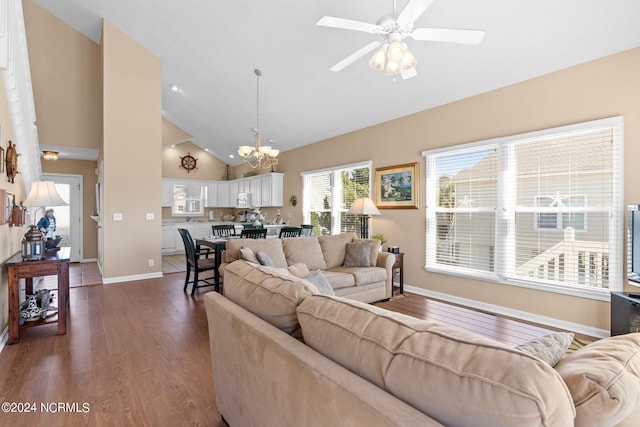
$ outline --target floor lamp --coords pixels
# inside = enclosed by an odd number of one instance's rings
[[[360,216],[360,238],[369,238],[369,219],[371,215],[381,215],[375,204],[369,197],[365,197],[356,199],[349,209],[348,214],[352,214]]]

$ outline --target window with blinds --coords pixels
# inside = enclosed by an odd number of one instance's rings
[[[358,217],[346,213],[357,198],[370,196],[371,178],[371,162],[360,163],[315,171],[301,173],[303,180],[303,221],[314,226],[313,235],[337,234],[349,231],[357,231],[359,226]]]
[[[610,290],[621,290],[623,218],[622,199],[622,169],[623,129],[622,118],[618,117],[537,132],[424,152],[426,163],[427,204],[426,269],[580,295],[601,297]]]

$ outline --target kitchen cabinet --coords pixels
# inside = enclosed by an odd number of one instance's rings
[[[172,207],[174,199],[173,196],[173,185],[175,181],[167,179],[162,179],[161,200],[161,207]]]
[[[239,192],[239,183],[236,179],[235,181],[230,181],[229,184],[229,207],[237,207],[237,200]]]
[[[251,201],[253,207],[259,207],[263,206],[262,201],[262,178],[255,177],[250,180],[250,191],[252,196]]]
[[[279,173],[270,173],[268,174],[260,175],[260,190],[261,197],[260,206],[274,206],[279,207],[283,206],[283,174]]]
[[[162,227],[161,237],[162,249],[162,254],[174,253],[176,250],[176,240],[177,228],[175,224],[163,224]]]
[[[217,207],[231,207],[230,198],[230,181],[224,182],[216,182],[217,188]]]
[[[218,203],[218,183],[213,182],[207,184],[207,191],[206,198],[205,207],[209,208],[216,207],[221,207]]]

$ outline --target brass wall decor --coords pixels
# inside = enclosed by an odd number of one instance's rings
[[[6,152],[5,165],[6,173],[8,182],[14,183],[14,178],[18,171],[18,154],[16,151],[16,145],[9,140],[8,145]]]

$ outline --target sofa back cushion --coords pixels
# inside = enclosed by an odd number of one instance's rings
[[[287,268],[288,266],[283,250],[281,239],[229,239],[226,244],[225,261],[228,263],[232,262],[240,258],[239,250],[242,248],[250,248],[255,254],[259,251],[265,252],[274,263],[274,267],[281,268]]]
[[[295,335],[299,328],[296,310],[297,306],[307,297],[319,293],[315,287],[302,279],[296,277],[272,267],[256,265],[243,260],[238,260],[228,265],[225,272],[223,289],[225,297],[259,317],[287,333]]]
[[[319,295],[309,297],[298,306],[298,316],[305,343],[345,367],[374,383],[443,424],[460,426],[483,425],[548,426],[573,425],[574,410],[570,395],[558,373],[545,363],[493,340],[462,331],[396,313],[361,303],[336,297]]]
[[[640,332],[603,339],[594,342],[574,352],[561,361],[556,367],[571,392],[576,410],[575,426],[615,426],[625,421],[632,425],[637,425],[638,419],[629,419],[640,412]]]
[[[309,270],[326,269],[326,264],[324,260],[320,244],[319,244],[318,237],[303,237],[283,239],[276,239],[281,241],[288,265],[293,265],[297,263],[302,263],[306,264]]]
[[[355,237],[355,233],[342,233],[337,235],[327,235],[319,236],[318,239],[326,265],[326,269],[334,268],[343,264],[346,253],[346,245],[352,242]]]

